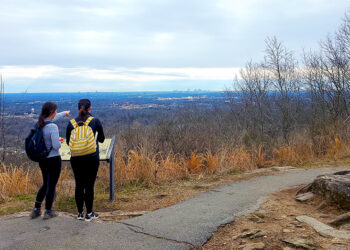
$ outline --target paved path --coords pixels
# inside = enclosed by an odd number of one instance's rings
[[[216,188],[208,192],[170,207],[158,210],[139,217],[118,222],[83,222],[67,217],[60,217],[45,221],[41,219],[31,220],[27,217],[7,219],[0,219],[0,249],[188,249],[192,246],[201,246],[210,238],[213,232],[217,231],[218,227],[233,221],[234,217],[254,211],[263,203],[267,195],[278,191],[283,188],[308,183],[312,181],[319,174],[343,170],[345,168],[323,168],[325,169],[301,170],[293,170],[273,176],[265,176],[251,179]]]

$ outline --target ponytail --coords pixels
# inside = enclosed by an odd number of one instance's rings
[[[88,114],[88,110],[86,109],[84,105],[82,105],[79,110],[79,115],[80,117],[84,117]]]
[[[38,120],[38,124],[39,128],[43,128],[45,125],[45,119],[49,117],[52,113],[54,113],[57,109],[58,108],[56,103],[50,102],[46,102],[42,107],[41,114],[39,116]]]
[[[89,111],[88,111],[91,106],[91,103],[89,99],[81,99],[78,104],[79,114],[79,116],[83,118],[87,116],[89,113]]]
[[[38,124],[39,128],[43,128],[45,124],[44,119],[45,119],[43,115],[41,114],[40,113],[38,120]]]

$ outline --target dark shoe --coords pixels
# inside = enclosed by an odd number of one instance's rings
[[[58,215],[58,212],[51,210],[45,210],[44,217],[43,219],[45,220],[48,219],[55,217],[59,216]]]
[[[96,213],[94,212],[89,213],[91,214],[86,214],[85,219],[85,221],[91,221],[92,219],[96,219],[100,216]]]
[[[84,220],[84,213],[78,213],[77,219],[80,220]]]
[[[30,215],[31,219],[34,219],[41,216],[42,212],[41,213],[41,209],[37,208],[34,208],[31,213]]]

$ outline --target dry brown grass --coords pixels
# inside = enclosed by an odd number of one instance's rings
[[[340,139],[339,137],[335,137],[334,139],[330,139],[326,141],[323,141],[322,145],[313,145],[311,142],[307,143],[303,143],[286,146],[282,146],[273,150],[272,160],[273,164],[278,165],[293,165],[316,161],[319,160],[337,160],[349,157],[350,155],[350,147],[345,141]]]
[[[170,182],[186,178],[187,179],[201,175],[206,175],[221,174],[227,172],[233,172],[246,171],[273,165],[297,165],[320,160],[336,160],[348,157],[350,156],[350,142],[338,136],[334,136],[334,139],[321,140],[323,145],[315,145],[308,141],[302,136],[298,136],[302,139],[295,140],[289,145],[283,145],[272,150],[270,154],[266,153],[263,146],[259,145],[251,150],[241,147],[228,149],[224,148],[215,152],[209,150],[204,153],[199,153],[193,152],[188,156],[181,155],[172,153],[164,154],[160,152],[152,153],[142,148],[130,151],[125,155],[122,149],[117,147],[115,154],[115,174],[116,186],[121,186],[133,183],[140,183],[147,186],[166,182]],[[28,170],[24,170],[20,167],[10,166],[5,166],[1,163],[0,168],[0,204],[11,198],[20,195],[34,195],[42,183],[42,179],[39,167]],[[57,187],[58,200],[70,197],[74,197],[74,178],[70,167],[63,167]],[[109,176],[108,166],[100,167],[95,191],[99,194],[108,194]]]
[[[346,157],[350,155],[350,150],[349,145],[346,145],[346,143],[342,141],[341,140],[339,137],[337,137],[329,143],[327,149],[326,158],[335,160],[340,159]]]
[[[11,166],[10,167],[6,167],[5,165],[0,162],[0,202],[4,202],[5,201],[10,197],[23,194],[27,194],[31,191],[32,191],[30,183],[29,173],[28,171],[24,171],[20,168]]]

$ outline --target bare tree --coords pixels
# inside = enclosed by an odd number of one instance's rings
[[[344,16],[342,25],[340,27],[336,33],[336,37],[337,43],[342,44],[342,47],[344,56],[348,57],[349,59],[350,55],[350,9],[348,9]]]
[[[280,121],[282,133],[285,140],[288,141],[288,135],[289,133],[296,123],[299,106],[298,103],[300,84],[296,70],[297,62],[293,55],[293,53],[286,48],[282,43],[278,41],[276,37],[271,38],[267,38],[265,42],[266,46],[266,54],[263,66],[268,71],[275,91],[275,102],[280,114]]]
[[[243,111],[244,117],[246,121],[247,127],[252,131],[256,131],[259,135],[259,139],[261,139],[269,134],[270,130],[269,128],[272,120],[271,113],[271,105],[269,95],[269,90],[271,90],[271,80],[268,73],[264,70],[260,64],[251,61],[246,64],[245,68],[240,71],[240,73],[242,80],[238,84],[242,95]]]
[[[5,103],[5,94],[4,83],[2,79],[2,75],[0,75],[0,133],[1,143],[0,143],[2,150],[2,161],[6,160],[5,159],[6,151],[5,130],[5,126],[4,119],[5,113],[4,109]]]
[[[323,123],[329,119],[330,113],[332,109],[332,104],[327,97],[330,95],[326,92],[329,90],[327,80],[324,74],[323,62],[322,53],[311,52],[304,52],[303,58],[304,66],[302,73],[302,77],[309,95],[311,103],[311,110],[310,122],[315,124],[319,123]]]
[[[349,39],[350,21],[347,15],[343,24],[334,37],[329,36],[325,41],[321,42],[322,58],[321,59],[323,73],[327,83],[327,97],[331,104],[331,110],[334,120],[347,118],[350,114],[349,108],[350,74],[350,60],[349,47],[350,41]]]

